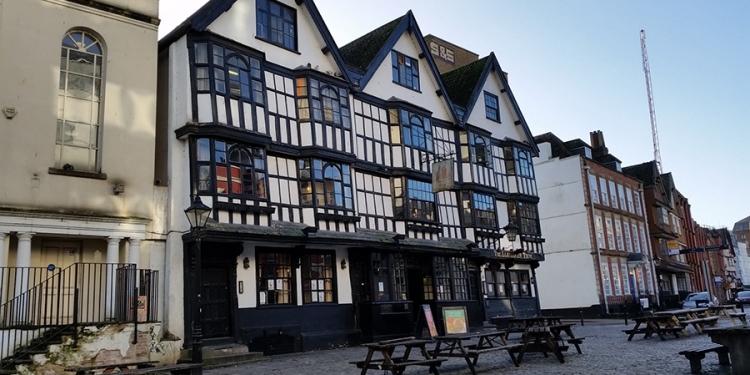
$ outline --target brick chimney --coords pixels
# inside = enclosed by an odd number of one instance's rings
[[[594,159],[600,158],[609,154],[607,149],[605,145],[604,137],[602,131],[598,130],[590,133],[590,138],[592,149],[592,155]]]

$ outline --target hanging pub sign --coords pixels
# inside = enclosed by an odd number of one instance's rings
[[[454,159],[450,158],[439,162],[433,163],[432,168],[432,189],[433,193],[454,189]]]

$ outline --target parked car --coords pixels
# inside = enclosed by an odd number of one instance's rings
[[[750,304],[750,291],[739,291],[736,296],[734,301],[738,304]]]
[[[712,301],[709,300],[708,292],[696,292],[688,295],[686,299],[683,301],[682,305],[684,309],[696,308],[703,307],[711,306],[715,306],[719,305],[718,299],[714,296]]]

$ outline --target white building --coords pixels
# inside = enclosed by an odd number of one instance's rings
[[[17,361],[8,357],[18,350],[47,349],[47,345],[28,347],[31,340],[41,335],[84,330],[92,324],[121,325],[122,335],[109,337],[107,344],[73,347],[76,359],[60,357],[44,366],[35,361],[36,371],[62,372],[60,366],[92,360],[101,350],[129,345],[135,314],[130,308],[140,298],[146,313],[141,318],[150,322],[159,321],[156,285],[163,266],[163,242],[151,233],[157,225],[157,192],[154,186],[154,158],[158,1],[130,1],[0,0],[0,99],[0,158],[4,164],[0,190],[0,342],[0,357],[4,368],[13,368]],[[132,361],[135,355],[124,352],[109,359]]]
[[[585,315],[594,316],[620,311],[622,304],[639,303],[641,298],[649,299],[651,304],[657,302],[655,283],[645,207],[639,181],[622,173],[619,160],[608,152],[601,132],[591,132],[592,146],[578,139],[564,142],[551,133],[534,137],[541,151],[535,163],[538,174],[539,194],[541,201],[539,209],[542,230],[547,240],[545,248],[546,262],[537,274],[542,312],[575,316]]]

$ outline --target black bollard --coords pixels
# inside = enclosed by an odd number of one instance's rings
[[[581,306],[580,310],[580,314],[581,326],[585,325],[584,324],[583,308]]]

